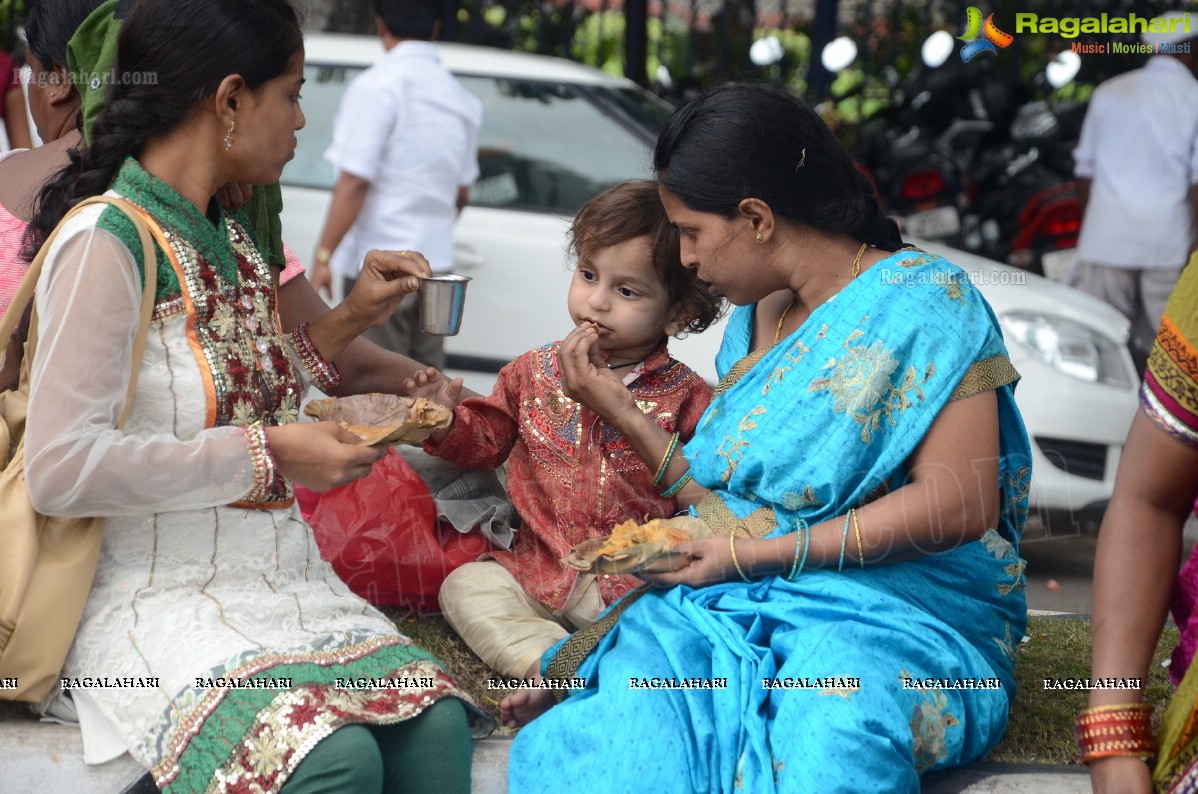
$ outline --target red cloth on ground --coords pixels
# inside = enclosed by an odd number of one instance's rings
[[[404,606],[426,613],[438,612],[437,594],[446,576],[458,566],[476,559],[492,547],[480,532],[460,533],[451,524],[439,522],[434,500],[422,479],[397,451],[393,450],[373,466],[371,475],[321,494],[297,487],[296,496],[316,538],[322,557],[331,563],[337,574],[354,592],[374,604]]]

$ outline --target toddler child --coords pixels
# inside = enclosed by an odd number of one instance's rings
[[[463,565],[449,575],[438,594],[445,619],[484,662],[507,677],[535,677],[542,654],[568,633],[594,621],[606,606],[640,583],[632,575],[582,575],[560,562],[573,545],[609,534],[619,522],[673,516],[678,509],[668,482],[661,482],[609,423],[564,395],[557,358],[560,341],[531,350],[504,367],[490,396],[465,398],[455,408],[453,424],[425,440],[425,450],[464,469],[492,469],[506,463],[507,488],[522,523],[511,550],[494,550],[488,559]],[[577,215],[570,230],[570,249],[577,261],[566,303],[574,325],[595,324],[606,365],[623,379],[646,414],[685,443],[711,399],[711,389],[697,373],[668,355],[666,338],[685,331],[700,332],[718,318],[719,304],[680,262],[678,237],[661,205],[655,181],[636,180],[619,184],[590,201]],[[454,391],[434,369],[407,384],[410,394],[444,397]]]

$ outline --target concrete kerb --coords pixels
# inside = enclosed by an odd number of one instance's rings
[[[0,719],[0,746],[5,757],[4,790],[19,794],[76,791],[100,794],[132,794],[155,789],[135,787],[145,773],[127,754],[100,766],[88,766],[83,763],[82,743],[78,729],[62,725],[41,723],[31,719]],[[1042,794],[1080,794],[1091,790],[1084,767],[978,763],[963,768],[928,774],[923,780],[922,790],[928,794],[1021,794],[1032,791]],[[505,794],[511,737],[492,737],[475,743],[471,790],[476,794]]]
[[[84,765],[81,735],[77,728],[2,714],[0,718],[0,753],[5,759],[4,790],[20,794],[37,794],[41,792],[84,791],[100,794],[136,794],[144,789],[137,787],[145,772],[127,754],[100,766]],[[1014,794],[1032,791],[1042,794],[1071,794],[1091,791],[1085,767],[976,763],[966,767],[929,774],[923,778],[922,790],[928,794]],[[471,790],[476,794],[505,794],[511,737],[491,737],[475,743]],[[1088,620],[1088,616],[1032,610],[1029,616]]]

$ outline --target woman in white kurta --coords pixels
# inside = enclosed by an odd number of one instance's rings
[[[437,660],[396,632],[390,621],[348,590],[324,560],[294,504],[291,481],[322,489],[366,474],[379,453],[354,446],[335,424],[297,423],[299,401],[312,379],[327,388],[338,376],[329,361],[366,322],[382,317],[429,267],[419,254],[371,252],[364,267],[363,289],[339,312],[284,334],[279,327],[273,282],[242,217],[221,211],[211,196],[230,180],[263,184],[277,180],[304,119],[297,102],[303,67],[299,30],[285,0],[140,0],[121,32],[117,58],[124,71],[158,75],[154,84],[115,83],[83,158],[43,192],[38,210],[43,228],[98,185],[131,201],[158,230],[158,294],[128,423],[116,429],[124,403],[145,263],[131,221],[115,207],[95,206],[71,218],[52,244],[37,292],[38,341],[26,434],[27,482],[36,507],[45,514],[107,516],[103,548],[89,602],[62,674],[67,686],[42,705],[49,713],[78,712],[88,762],[99,763],[128,750],[166,791],[377,790],[402,783],[410,790],[465,790],[469,781],[469,732],[485,733],[491,721],[473,706]],[[147,46],[162,41],[192,41],[187,49]],[[415,768],[427,756],[442,768]]]

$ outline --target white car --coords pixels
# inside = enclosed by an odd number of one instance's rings
[[[486,392],[500,366],[524,351],[565,335],[571,327],[564,300],[570,278],[565,239],[570,217],[589,197],[624,179],[651,176],[651,152],[656,133],[671,108],[627,80],[565,60],[457,44],[437,44],[441,59],[485,105],[479,145],[480,178],[455,228],[455,272],[471,277],[461,334],[446,340],[450,368],[464,373],[471,388]],[[1016,394],[1034,448],[1032,513],[1056,519],[1061,510],[1090,521],[1110,497],[1120,452],[1137,405],[1138,377],[1126,348],[1128,323],[1116,310],[1082,293],[1030,273],[930,242],[923,247],[941,253],[965,269],[999,316],[1014,366],[1024,375]],[[283,173],[284,236],[303,259],[311,255],[326,215],[334,172],[322,155],[330,143],[332,122],[346,84],[384,53],[374,37],[317,34],[306,37],[305,129],[299,132],[296,156]],[[712,381],[721,332],[719,326],[671,345],[674,354]]]

